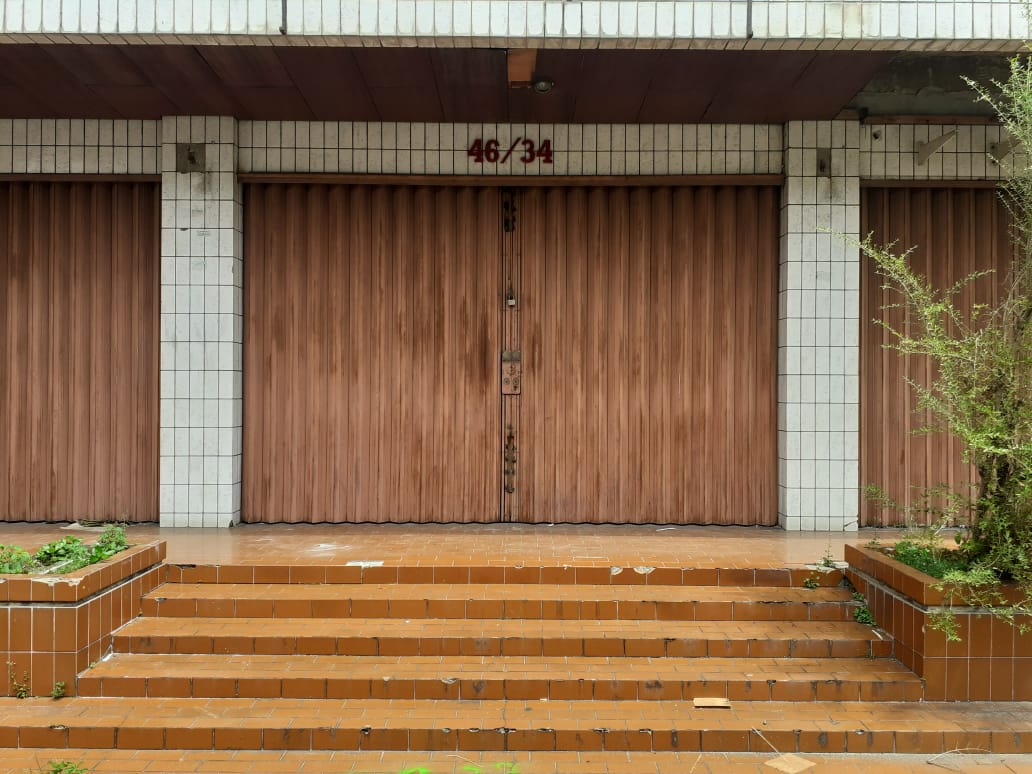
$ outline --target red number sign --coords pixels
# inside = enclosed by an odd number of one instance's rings
[[[517,137],[503,154],[497,139],[483,140],[479,138],[475,140],[469,149],[467,155],[474,159],[475,163],[507,163],[514,152],[518,152],[517,159],[524,164],[529,164],[535,161],[539,161],[544,164],[553,164],[551,141],[547,139],[542,140],[537,145],[534,140]]]

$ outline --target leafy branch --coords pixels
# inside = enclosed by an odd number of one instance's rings
[[[947,431],[960,440],[965,461],[975,466],[979,479],[972,491],[939,487],[928,489],[916,509],[938,516],[941,524],[968,510],[973,516],[966,532],[958,537],[958,547],[944,567],[940,586],[952,600],[987,608],[996,616],[1027,629],[1024,616],[1032,615],[1032,172],[1026,154],[1018,152],[1000,192],[1012,218],[1013,266],[1001,283],[1001,299],[997,304],[965,309],[959,297],[970,284],[991,272],[979,271],[946,288],[937,288],[910,264],[911,250],[896,252],[895,244],[877,245],[870,234],[855,244],[873,263],[891,300],[884,309],[899,309],[906,314],[902,326],[876,321],[889,335],[888,347],[903,355],[927,358],[934,376],[926,386],[908,378],[920,411],[925,411],[931,420],[917,432]],[[981,100],[993,105],[1005,130],[1024,148],[1032,148],[1032,62],[1027,55],[1011,59],[1009,79],[984,87],[969,81]],[[948,610],[932,622],[952,637],[957,628]],[[1015,584],[1016,592],[1003,593],[1004,582]],[[900,507],[884,498],[882,504]]]

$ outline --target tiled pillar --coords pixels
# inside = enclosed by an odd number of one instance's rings
[[[849,531],[858,528],[860,267],[858,250],[843,239],[842,234],[856,237],[859,233],[859,124],[845,121],[789,121],[784,131],[786,176],[781,215],[778,356],[778,451],[779,523],[787,530]]]
[[[161,212],[160,485],[160,522],[163,527],[227,527],[239,521],[242,430],[242,201],[236,175],[237,125],[233,117],[177,117],[162,119],[161,167],[162,185]]]

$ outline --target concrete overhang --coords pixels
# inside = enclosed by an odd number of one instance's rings
[[[805,0],[729,0],[638,2],[631,0],[361,0],[191,0],[1,0],[0,5],[0,43],[53,43],[330,46],[379,47],[614,49],[769,49],[1018,52],[1030,34],[1023,3],[1003,0],[884,2]]]

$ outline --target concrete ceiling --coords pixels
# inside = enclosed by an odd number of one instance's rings
[[[953,116],[990,117],[994,114],[988,103],[975,101],[975,93],[964,79],[969,78],[991,89],[991,82],[1005,80],[1008,73],[1008,57],[989,55],[900,54],[881,68],[870,81],[850,101],[849,107],[872,117],[882,115]]]
[[[541,50],[533,61],[533,76],[554,81],[555,87],[546,95],[510,86],[505,49],[370,48],[219,46],[12,45],[0,45],[0,117],[96,117],[151,118],[176,114],[225,114],[247,119],[465,122],[678,123],[780,123],[790,119],[831,119],[894,57],[890,52]]]

